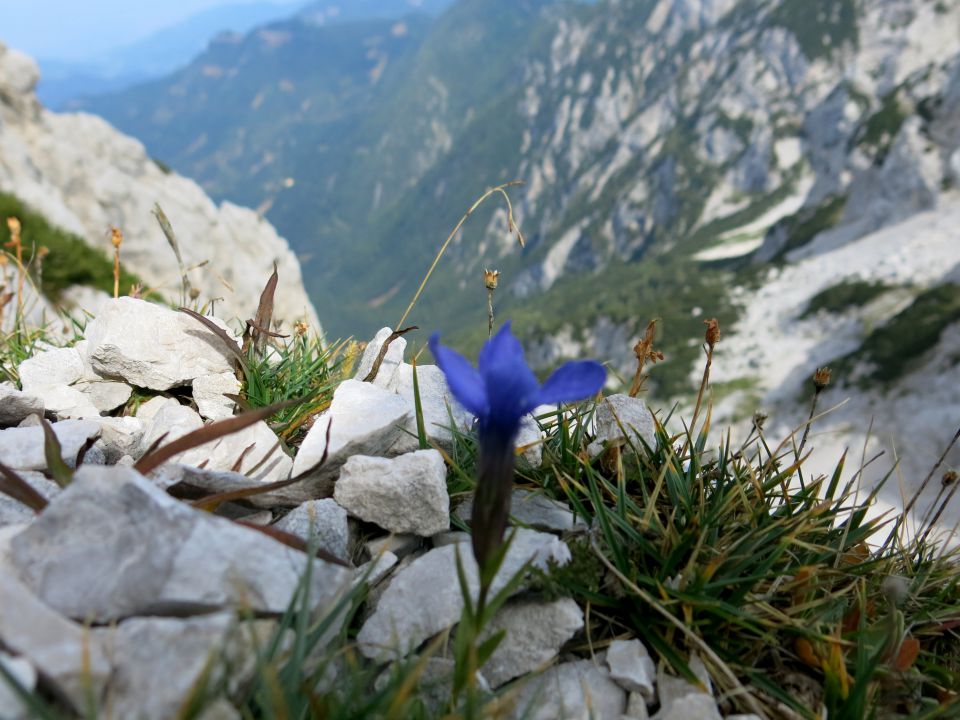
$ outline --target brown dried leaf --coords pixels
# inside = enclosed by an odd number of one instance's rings
[[[920,641],[911,636],[907,636],[901,644],[899,650],[893,663],[894,668],[900,672],[905,672],[910,669],[920,653]]]
[[[180,307],[179,310],[192,317],[201,323],[223,341],[224,344],[234,357],[240,366],[247,372],[247,368],[245,360],[241,351],[237,346],[232,337],[222,328],[208,318],[186,307]]]
[[[0,492],[23,504],[38,513],[42,511],[48,504],[47,500],[13,470],[4,464],[0,462]]]
[[[140,474],[147,474],[178,454],[241,430],[269,417],[280,410],[301,403],[301,399],[292,399],[211,423],[178,438],[141,458],[134,467]]]

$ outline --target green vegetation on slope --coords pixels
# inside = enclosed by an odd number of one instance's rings
[[[823,290],[812,297],[803,313],[799,317],[806,318],[815,315],[822,310],[832,313],[839,313],[854,307],[861,307],[887,292],[891,287],[881,282],[875,282],[845,279],[844,281]]]
[[[889,322],[871,332],[857,351],[833,364],[841,376],[848,376],[865,362],[869,368],[867,375],[858,379],[863,384],[874,381],[891,384],[911,369],[922,356],[937,345],[944,330],[952,324],[960,322],[960,284],[946,283],[930,289],[918,295],[911,305],[892,318]]]
[[[91,247],[80,238],[50,225],[45,218],[29,209],[13,195],[0,192],[0,244],[6,244],[11,238],[5,221],[6,217],[17,217],[22,224],[23,261],[36,281],[38,263],[35,258],[40,248],[46,248],[48,252],[43,258],[40,291],[55,302],[64,290],[73,285],[86,285],[112,294],[113,289],[113,262],[108,253],[111,247],[109,240],[105,236],[103,253]],[[125,292],[134,284],[139,284],[139,278],[123,269],[121,264],[120,288]]]
[[[857,11],[856,0],[788,0],[778,4],[770,16],[771,23],[787,28],[794,33],[805,55],[812,60],[831,57],[836,50],[850,44],[856,45],[859,37],[857,25]]]

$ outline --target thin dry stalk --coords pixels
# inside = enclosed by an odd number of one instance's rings
[[[180,305],[186,305],[187,298],[189,294],[190,284],[187,274],[187,268],[185,268],[180,249],[178,240],[171,224],[160,205],[156,203],[152,211],[160,226],[162,231],[174,253],[180,270],[181,280],[181,300]]]
[[[23,263],[22,250],[21,224],[18,218],[14,217],[7,217],[7,223],[11,239],[5,246],[13,249],[16,262],[18,269],[17,300],[17,316],[21,317],[23,313],[23,301],[25,277],[26,273]]]
[[[373,382],[377,375],[391,343],[398,338],[412,331],[420,329],[416,326],[412,326],[404,329],[394,330],[382,345],[378,354],[374,361],[370,371],[362,380],[364,382]]]
[[[511,232],[515,232],[522,248],[525,244],[525,240],[519,228],[515,223],[512,204],[506,192],[506,188],[522,185],[522,181],[513,181],[488,189],[465,213],[445,241],[438,252],[409,305],[396,325],[397,328],[403,325],[421,295],[434,271],[449,245],[473,213],[490,197],[499,193],[504,197],[508,208],[508,225]]]
[[[111,241],[114,248],[114,260],[113,271],[114,279],[113,294],[115,300],[119,297],[120,265],[120,250],[123,240],[122,230],[115,226],[111,228]]]
[[[492,337],[492,333],[494,324],[494,317],[493,298],[495,290],[497,289],[500,272],[495,270],[492,271],[484,269],[484,281],[488,296],[488,339]]]
[[[692,418],[683,448],[680,454],[684,455],[695,433],[697,423],[702,406],[703,400],[709,381],[715,347],[720,340],[721,335],[718,321],[715,317],[704,321],[706,327],[704,348],[706,355],[706,362]]]
[[[637,368],[629,392],[630,397],[636,397],[640,392],[647,377],[642,374],[647,361],[654,364],[665,359],[664,353],[654,349],[653,345],[656,327],[658,319],[654,319],[649,322],[643,337],[633,348],[637,361]]]

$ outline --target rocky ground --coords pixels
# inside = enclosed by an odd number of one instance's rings
[[[265,421],[179,454],[152,470],[142,463],[154,449],[234,413],[230,395],[238,391],[232,356],[221,338],[189,316],[127,297],[108,302],[75,346],[45,348],[19,366],[22,387],[0,385],[0,462],[34,489],[45,506],[39,514],[4,494],[0,501],[0,663],[24,687],[56,698],[66,707],[82,708],[91,696],[108,717],[168,718],[174,716],[205,672],[223,680],[224,692],[202,718],[240,717],[228,700],[254,675],[253,646],[271,636],[296,593],[309,561],[306,554],[261,531],[267,529],[317,541],[325,559],[315,560],[306,591],[312,613],[326,614],[361,580],[372,587],[357,635],[358,650],[371,663],[387,666],[458,623],[465,603],[457,578],[458,552],[471,594],[478,591],[477,573],[465,532],[455,529],[469,514],[469,503],[448,495],[448,467],[438,449],[418,449],[411,367],[403,361],[404,340],[392,343],[372,381],[344,380],[291,459]],[[657,670],[640,640],[618,640],[593,656],[571,655],[568,648],[581,645],[585,611],[572,599],[548,600],[525,593],[526,580],[486,630],[506,629],[506,640],[482,669],[483,686],[496,689],[526,677],[514,695],[517,716],[530,707],[535,718],[659,718],[666,720],[721,717],[708,674],[697,658],[691,660],[699,686]],[[521,525],[493,586],[501,589],[516,572],[551,571],[572,559],[566,540],[589,530],[564,504],[518,488],[512,514]],[[436,447],[452,451],[452,427],[468,430],[472,418],[453,401],[437,367],[416,368],[425,426]],[[641,401],[614,395],[597,413],[593,454],[622,434],[620,421],[639,430],[647,442],[654,442],[652,417]],[[292,477],[301,479],[294,484],[204,513],[185,500]],[[525,447],[521,467],[540,464],[539,430],[530,418],[519,443]],[[454,663],[443,653],[429,660],[422,682],[449,683]],[[11,690],[2,687],[0,701],[4,717],[25,718],[31,714]],[[371,341],[354,374],[367,378],[389,329]],[[43,417],[49,418],[57,446],[44,439]]]

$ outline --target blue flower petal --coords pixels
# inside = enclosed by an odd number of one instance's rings
[[[584,399],[593,395],[603,388],[606,377],[606,369],[600,364],[594,361],[573,361],[565,364],[559,368],[546,380],[539,393],[539,404],[553,404],[563,402],[571,402]]]
[[[455,351],[440,344],[439,339],[439,334],[435,333],[429,340],[430,349],[446,378],[447,383],[454,397],[470,412],[478,416],[482,416],[486,414],[488,407],[488,400],[483,381],[479,373],[472,366],[467,359]]]
[[[508,320],[497,333],[485,343],[478,356],[478,368],[482,377],[487,378],[489,372],[496,368],[526,366],[523,349],[520,343],[511,331],[511,324]]]

